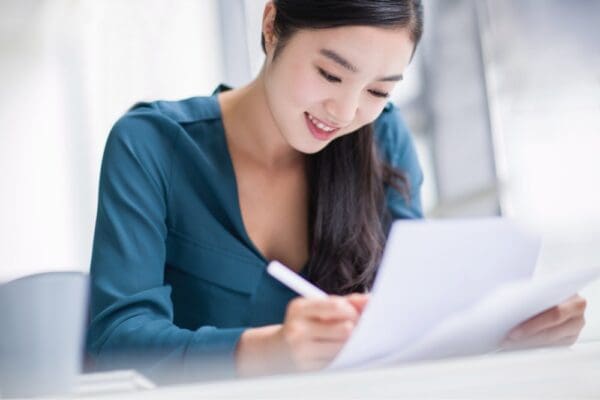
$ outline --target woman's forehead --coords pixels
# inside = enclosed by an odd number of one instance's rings
[[[399,28],[395,29],[365,26],[346,26],[337,28],[317,29],[304,29],[297,32],[292,39],[299,51],[308,51],[315,55],[320,55],[331,60],[340,64],[346,64],[349,70],[355,69],[359,74],[364,69],[369,69],[375,65],[390,69],[389,73],[401,73],[409,63],[414,46],[408,29]]]

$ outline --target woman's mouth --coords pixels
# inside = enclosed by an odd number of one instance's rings
[[[307,112],[305,112],[305,119],[308,127],[313,136],[319,140],[330,140],[333,136],[339,129],[334,127],[329,126],[316,118]]]

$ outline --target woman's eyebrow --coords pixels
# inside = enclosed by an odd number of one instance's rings
[[[335,62],[344,68],[354,73],[359,72],[358,68],[351,63],[343,57],[334,51],[329,49],[320,49],[319,53]],[[385,77],[377,78],[376,81],[399,81],[403,79],[403,74],[396,74],[398,75],[393,75]]]
[[[358,72],[358,68],[357,68],[344,58],[333,50],[326,49],[322,49],[318,52],[324,56],[339,64],[341,66],[350,71],[355,73]]]

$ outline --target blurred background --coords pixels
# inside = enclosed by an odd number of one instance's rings
[[[544,234],[544,246],[537,272],[600,265],[600,152],[600,2],[593,0],[425,0],[426,28],[421,47],[393,96],[414,134],[425,175],[423,199],[427,217],[439,218],[505,215],[523,222]],[[98,176],[104,143],[113,122],[134,103],[141,100],[174,99],[210,94],[221,81],[237,87],[253,78],[263,64],[259,30],[265,0],[1,0],[0,5],[0,167],[0,281],[44,271],[88,270],[95,218]],[[588,322],[580,340],[600,339],[600,283],[593,284],[582,293],[589,299]]]

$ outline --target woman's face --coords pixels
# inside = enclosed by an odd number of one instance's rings
[[[273,47],[267,47],[267,58],[264,77],[267,100],[277,127],[290,146],[303,153],[310,154],[319,151],[336,138],[352,132],[376,119],[388,101],[387,96],[398,82],[410,60],[414,45],[405,29],[389,29],[361,26],[351,26],[330,29],[302,30],[292,36],[273,62]]]

